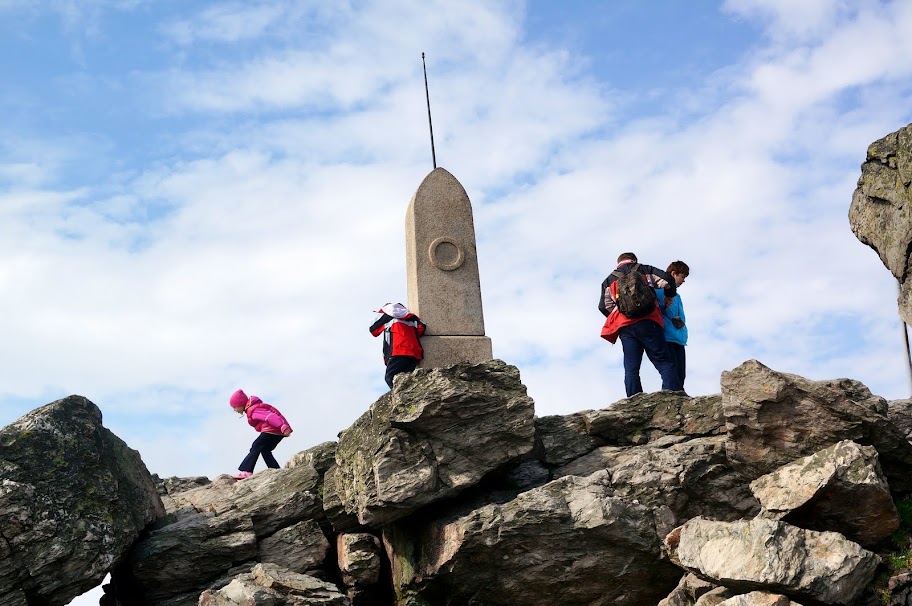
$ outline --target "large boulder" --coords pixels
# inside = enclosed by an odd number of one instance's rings
[[[674,561],[683,568],[715,584],[745,591],[765,590],[834,605],[852,605],[873,578],[880,561],[877,555],[848,540],[839,533],[804,530],[782,522],[759,518],[750,521],[724,522],[693,518],[666,537],[666,545]]]
[[[867,547],[876,546],[899,528],[900,518],[891,496],[886,480],[881,472],[876,451],[871,446],[860,446],[850,441],[842,441],[830,447],[786,465],[752,482],[750,488],[762,505],[761,516],[784,521],[806,529],[840,532],[848,538]]]
[[[899,300],[899,312],[905,322],[912,323],[912,283],[909,279],[910,271],[910,260],[909,251],[912,244],[912,138],[912,125],[908,125],[869,145],[849,211],[849,220],[851,228],[859,240],[876,251],[886,267],[901,283],[901,292]]]
[[[102,415],[97,406],[84,397],[73,395],[34,410],[0,431],[0,604],[61,606],[101,583],[107,573],[122,560],[144,527],[165,514],[155,483],[138,454],[102,425]]]
[[[487,474],[530,452],[534,445],[534,405],[519,377],[519,371],[498,359],[477,365],[461,364],[446,368],[421,369],[397,381],[394,390],[384,395],[348,429],[341,433],[335,456],[337,464],[327,474],[326,490],[333,489],[335,494],[326,494],[327,514],[337,530],[351,527],[351,516],[355,516],[360,524],[378,527],[405,516],[432,502],[451,497],[476,484]]]
[[[650,509],[633,499],[615,496],[607,471],[584,477],[567,476],[521,494],[507,503],[487,505],[463,515],[433,522],[416,531],[415,524],[404,523],[384,528],[384,540],[392,565],[393,581],[399,604],[480,603],[494,605],[554,606],[588,604],[655,604],[675,586],[681,573],[673,565],[660,559],[661,545]]]
[[[912,447],[901,430],[889,422],[887,400],[872,394],[868,388],[856,380],[846,379],[814,381],[792,374],[777,372],[754,360],[749,360],[736,368],[721,374],[722,402],[727,428],[727,452],[732,464],[748,478],[754,479],[794,460],[814,453],[843,440],[851,440],[859,444],[873,446],[879,454],[881,466],[889,481],[891,489],[904,492],[912,490]]]

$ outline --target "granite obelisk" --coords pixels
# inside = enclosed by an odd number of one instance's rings
[[[466,191],[456,178],[443,168],[435,168],[420,184],[409,205],[406,218],[406,237],[408,296],[408,307],[427,324],[427,331],[421,341],[425,356],[419,366],[429,368],[447,366],[461,362],[479,363],[493,359],[491,339],[485,335],[481,293],[472,208]]]

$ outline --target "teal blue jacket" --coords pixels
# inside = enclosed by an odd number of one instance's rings
[[[664,304],[665,297],[662,289],[656,289],[659,308],[662,310],[664,322],[664,330],[666,341],[684,346],[687,346],[688,330],[686,325],[686,319],[680,294],[674,297],[669,307],[667,309]],[[682,328],[676,328],[671,320],[678,316],[685,324]]]

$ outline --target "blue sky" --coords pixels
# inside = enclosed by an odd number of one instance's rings
[[[518,366],[540,416],[604,407],[623,397],[621,349],[599,339],[598,285],[626,249],[657,267],[682,258],[693,270],[681,292],[689,323],[688,393],[718,393],[720,373],[750,359],[814,379],[854,377],[888,400],[910,396],[892,275],[850,232],[846,214],[868,144],[912,121],[912,6],[907,2],[803,0],[505,2],[401,0],[342,2],[108,0],[0,0],[0,285],[4,338],[0,346],[0,423],[9,423],[34,407],[76,392],[100,406],[107,426],[141,452],[150,470],[163,476],[232,473],[255,435],[228,410],[227,397],[240,386],[281,408],[297,431],[276,451],[280,459],[330,438],[352,423],[384,390],[379,342],[366,331],[377,305],[406,298],[404,216],[410,197],[431,168],[420,53],[426,52],[438,163],[463,183],[473,201],[486,325],[496,356]],[[646,389],[658,389],[658,377],[647,361],[642,372]]]

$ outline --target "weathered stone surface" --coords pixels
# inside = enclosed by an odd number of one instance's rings
[[[716,606],[739,594],[738,592],[724,587],[717,587],[704,594],[695,602],[693,606]]]
[[[760,591],[754,591],[729,598],[719,603],[719,606],[801,606],[801,605],[780,594],[771,593]]]
[[[848,605],[854,602],[874,576],[881,558],[836,533],[804,530],[782,522],[758,518],[750,521],[722,522],[694,518],[668,535],[665,542],[672,559],[683,568],[717,584],[746,591],[759,590],[778,592],[829,604]]]
[[[690,397],[681,392],[660,391],[653,393],[642,393],[616,402],[609,408],[582,412],[589,435],[605,444],[622,446],[644,444],[668,435],[697,437],[724,434],[726,425],[722,409],[721,396],[717,394],[708,396]]]
[[[594,450],[601,443],[589,435],[586,413],[578,413],[569,415],[554,415],[542,417],[535,419],[535,452],[541,461],[549,465],[563,465]]]
[[[875,250],[886,267],[901,283],[899,306],[900,315],[905,322],[912,323],[912,283],[909,279],[909,251],[912,244],[912,156],[912,125],[909,125],[871,144],[868,149],[856,190],[853,195],[849,213],[850,226],[858,239]]]
[[[669,436],[641,446],[629,447],[602,447],[554,471],[555,478],[567,475],[587,476],[600,470],[609,470],[614,496],[625,496],[651,507],[655,512],[657,530],[662,537],[689,518],[702,515],[716,519],[732,520],[755,515],[759,510],[759,503],[752,495],[744,478],[733,469],[726,456],[725,436],[688,439]]]
[[[152,474],[152,478],[156,485],[166,512],[171,513],[179,509],[184,504],[180,502],[175,502],[171,495],[178,495],[187,491],[205,486],[211,483],[208,477],[203,476],[189,477],[178,477],[160,478],[156,474]]]
[[[226,586],[217,590],[206,590],[199,598],[199,606],[349,606],[349,600],[331,584],[307,575],[292,572],[272,564],[257,564],[250,573],[239,575]]]
[[[220,476],[208,484],[169,496],[175,508],[157,528],[141,538],[132,551],[128,571],[111,575],[124,586],[136,585],[146,594],[147,606],[179,606],[196,603],[199,593],[242,564],[248,569],[261,557],[280,560],[291,566],[311,568],[324,559],[329,546],[316,521],[323,518],[320,476],[310,464],[302,462],[290,468],[264,470],[240,482],[227,476]],[[280,555],[276,551],[279,545],[292,543],[300,553]],[[175,561],[183,562],[182,566],[174,566]]]
[[[697,600],[704,595],[718,587],[702,579],[691,573],[686,573],[680,580],[678,584],[672,592],[665,598],[659,602],[657,606],[694,606]]]
[[[891,577],[888,581],[887,586],[888,600],[884,602],[888,606],[907,606],[912,603],[912,572],[907,572]]]
[[[345,513],[357,515],[359,523],[378,527],[404,516],[431,502],[453,496],[478,482],[487,474],[532,451],[534,438],[534,406],[519,378],[519,370],[498,360],[476,365],[458,365],[443,369],[421,369],[397,381],[395,389],[381,397],[353,426],[341,433],[331,485],[337,494],[325,496],[331,503],[340,502]],[[337,517],[331,517],[334,527],[339,529]],[[333,506],[328,515],[336,513],[338,508]]]
[[[335,454],[338,443],[334,441],[327,441],[293,455],[285,465],[286,469],[302,464],[308,465],[314,468],[318,474],[322,477],[335,462]]]
[[[322,489],[320,477],[312,466],[300,464],[286,469],[266,469],[243,481],[238,481],[226,475],[220,476],[208,485],[171,496],[175,504],[199,512],[205,511],[220,514],[234,510],[238,510],[250,514],[258,537],[268,536],[280,528],[308,519],[318,519],[323,517],[323,508],[320,494]]]
[[[427,322],[427,335],[480,336],[485,335],[472,206],[464,188],[454,176],[443,168],[437,168],[425,177],[410,202],[406,218],[406,240],[408,295],[408,308]]]
[[[383,551],[380,541],[376,536],[365,533],[344,533],[337,536],[337,542],[338,566],[344,583],[349,586],[362,585],[372,585],[379,582]]]
[[[0,604],[40,604],[44,606],[61,606],[99,584],[111,568],[127,555],[128,549],[146,525],[165,514],[154,481],[137,453],[102,425],[102,415],[97,406],[84,397],[73,395],[34,410],[0,431]]]
[[[261,540],[258,545],[258,562],[271,563],[294,572],[304,573],[321,565],[324,561],[330,549],[330,545],[318,523],[313,520],[306,520],[281,529],[272,535]]]
[[[148,604],[165,604],[168,599],[179,598],[172,603],[195,603],[199,593],[237,564],[255,559],[257,554],[257,540],[251,517],[243,512],[229,512],[219,515],[208,512],[193,514],[157,530],[152,531],[137,544],[131,555],[130,568],[131,580],[122,584],[129,585],[136,584],[144,594]]]
[[[479,603],[495,605],[554,606],[588,604],[655,604],[674,587],[681,573],[673,565],[659,560],[660,544],[649,508],[631,499],[614,496],[607,471],[583,478],[568,476],[523,493],[505,504],[492,504],[456,518],[434,522],[416,535],[408,524],[384,528],[384,543],[392,565],[393,579],[399,603],[445,603]]]
[[[904,491],[912,490],[912,476],[908,472],[912,462],[912,446],[902,432],[888,423],[886,399],[871,394],[870,390],[858,381],[847,379],[812,381],[796,375],[774,371],[755,360],[749,360],[733,370],[721,373],[722,398],[728,433],[727,453],[735,468],[750,478],[756,478],[798,458],[809,455],[842,440],[851,440],[859,444],[874,446],[880,456],[880,464],[893,490]]]
[[[793,525],[812,530],[840,532],[849,539],[867,547],[874,546],[892,534],[899,526],[900,520],[886,481],[880,469],[876,450],[869,446],[860,446],[850,441],[842,441],[828,448],[784,466],[752,482],[751,489],[763,508],[760,516],[788,522]]]
[[[888,400],[888,408],[887,415],[890,421],[899,431],[905,435],[908,441],[912,436],[912,399]]]

